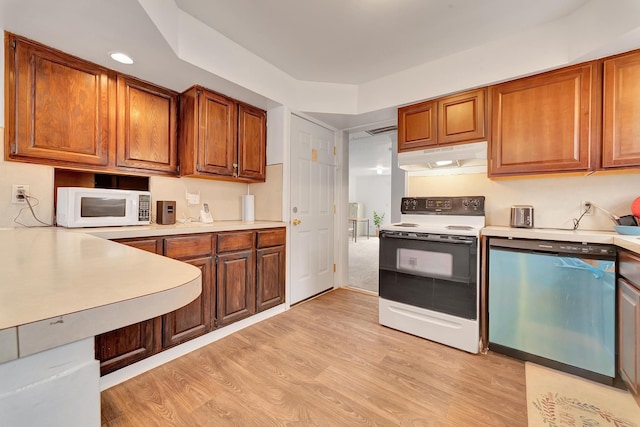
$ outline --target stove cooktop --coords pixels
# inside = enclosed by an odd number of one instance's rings
[[[406,197],[402,199],[401,210],[401,222],[383,226],[380,230],[395,231],[401,231],[419,233],[432,233],[456,235],[477,236],[485,225],[484,206],[484,196],[467,196],[463,197]]]

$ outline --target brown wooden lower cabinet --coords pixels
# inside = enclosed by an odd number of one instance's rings
[[[256,312],[255,282],[254,275],[255,268],[254,261],[254,250],[244,250],[246,251],[235,252],[219,255],[216,267],[217,269],[217,282],[218,286],[217,305],[217,320],[219,326],[224,326],[241,319],[248,317]]]
[[[620,251],[618,255],[618,265],[620,278],[618,280],[618,303],[619,357],[618,362],[619,372],[627,387],[640,406],[640,256],[627,251]]]
[[[96,359],[100,361],[100,370],[101,376],[109,373],[150,356],[160,351],[161,339],[161,323],[160,318],[155,318],[99,335],[96,337],[95,346]]]
[[[285,246],[274,247],[257,250],[256,281],[257,292],[256,299],[258,312],[271,308],[284,302],[284,296],[285,254]]]
[[[162,316],[162,345],[164,349],[181,343],[210,331],[214,328],[213,319],[214,321],[213,309],[215,290],[214,288],[215,284],[212,280],[213,259],[210,257],[185,261],[201,269],[202,273],[202,292],[195,300],[183,307]]]
[[[202,270],[202,294],[185,306],[159,317],[131,325],[96,336],[95,343],[95,354],[100,363],[101,376],[109,373],[191,339],[198,337],[215,329],[284,303],[285,277],[285,248],[286,232],[285,228],[239,231],[125,239],[115,240],[117,242],[190,263]]]
[[[257,232],[256,271],[256,303],[258,312],[271,308],[284,302],[285,298],[285,249],[286,237],[285,228],[280,229],[265,230]]]
[[[157,317],[96,336],[95,343],[95,358],[100,361],[100,368],[101,376],[150,356],[160,351],[162,342],[161,319]],[[162,239],[157,237],[147,238],[123,239],[115,241],[120,243],[153,253],[162,253]]]

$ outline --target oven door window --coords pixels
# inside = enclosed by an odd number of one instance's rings
[[[397,260],[396,264],[398,271],[403,271],[409,273],[417,273],[423,275],[434,277],[442,277],[451,278],[453,274],[453,257],[452,253],[416,250],[414,249],[399,248],[397,251]]]
[[[379,296],[386,299],[432,310],[438,312],[469,319],[477,319],[477,239],[461,243],[429,241],[406,238],[382,237],[380,241],[379,278]]]

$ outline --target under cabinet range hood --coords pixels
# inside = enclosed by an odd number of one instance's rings
[[[473,143],[436,147],[427,149],[398,153],[398,167],[412,173],[412,175],[436,175],[476,173],[484,173],[487,169],[487,141]]]

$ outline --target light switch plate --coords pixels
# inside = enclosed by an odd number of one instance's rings
[[[191,193],[187,192],[186,195],[187,204],[190,205],[199,205],[200,203],[200,194],[198,193]]]

